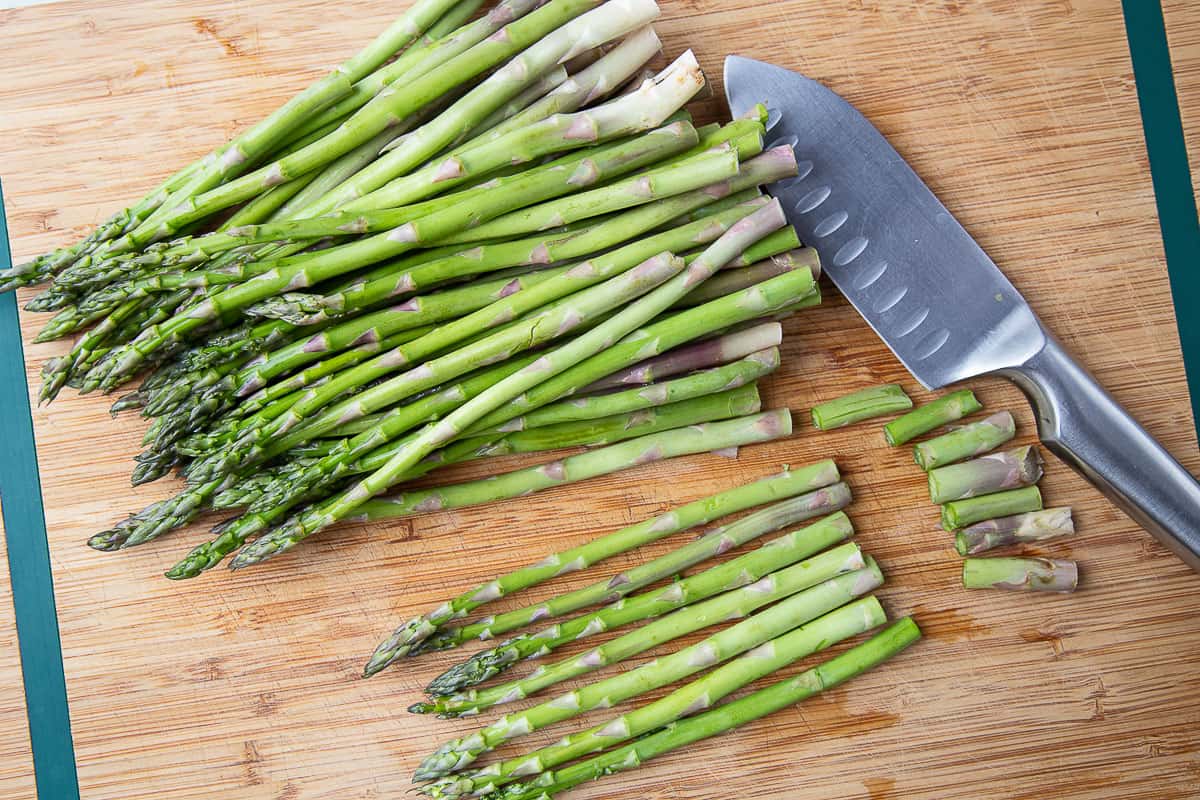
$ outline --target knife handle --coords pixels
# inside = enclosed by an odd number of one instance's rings
[[[1200,484],[1067,353],[1058,341],[1047,333],[1045,346],[1020,366],[999,371],[1025,391],[1034,406],[1042,442],[1096,485],[1104,494],[1192,568],[1200,573]]]

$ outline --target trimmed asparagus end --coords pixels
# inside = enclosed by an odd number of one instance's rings
[[[842,427],[871,418],[884,415],[912,407],[912,401],[899,385],[892,384],[869,388],[814,406],[811,411],[814,426],[820,430],[829,430]]]
[[[968,558],[964,560],[962,578],[964,587],[970,589],[985,589],[990,588],[1017,591],[1033,591],[1069,593],[1076,589],[1078,582],[1078,567],[1075,561],[1041,558]]]

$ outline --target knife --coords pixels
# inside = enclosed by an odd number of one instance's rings
[[[929,390],[975,376],[997,374],[1012,380],[1031,399],[1043,443],[1084,475],[1109,498],[1196,571],[1200,573],[1200,485],[1064,350],[994,263],[865,116],[831,90],[795,72],[745,57],[729,56],[723,73],[731,112],[738,117],[762,101],[769,107],[768,144],[792,146],[799,164],[798,175],[770,186],[805,245],[816,248],[824,271],[916,379]]]

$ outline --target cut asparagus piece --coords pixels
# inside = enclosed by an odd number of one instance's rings
[[[886,614],[874,595],[856,600],[757,647],[660,699],[586,730],[568,735],[556,743],[473,772],[452,774],[419,789],[428,796],[436,798],[455,798],[470,795],[484,795],[523,776],[536,775],[573,760],[643,736],[665,726],[707,709],[739,689],[788,665],[886,622]]]
[[[1043,558],[1025,558],[1005,557],[975,558],[967,557],[963,563],[963,586],[969,589],[985,589],[990,588],[1019,591],[1036,591],[1070,593],[1076,589],[1078,581],[1078,567],[1075,561]]]
[[[934,469],[928,472],[928,482],[932,503],[939,504],[1029,486],[1037,483],[1043,475],[1042,460],[1037,448],[1033,446],[1023,446],[1012,450],[990,453],[974,459]]]
[[[445,743],[419,765],[414,780],[432,780],[461,769],[505,741],[596,708],[605,707],[674,681],[743,653],[872,591],[882,583],[883,576],[872,559],[867,566],[806,589],[793,589],[794,581],[804,582],[802,565],[791,566],[746,587],[680,610],[575,658],[548,667],[539,675],[503,688],[514,700],[557,682],[561,676],[580,675],[726,618],[750,617],[699,642],[636,669],[593,683],[524,711],[505,716],[474,734]],[[752,612],[782,598],[782,602],[756,614]]]
[[[913,619],[905,617],[856,647],[798,675],[703,713],[674,723],[657,732],[588,760],[551,772],[544,772],[526,784],[510,784],[496,797],[505,800],[539,800],[557,795],[583,783],[637,767],[649,760],[677,748],[728,731],[809,698],[864,673],[897,655],[920,638],[921,632]]]
[[[814,426],[820,430],[830,430],[842,427],[868,419],[892,413],[912,407],[912,401],[900,386],[893,384],[865,389],[812,407],[811,415]]]
[[[960,555],[975,555],[996,548],[1019,543],[1035,543],[1073,535],[1075,531],[1071,507],[1058,507],[987,520],[966,527],[956,533],[955,545]]]
[[[511,639],[494,648],[475,655],[436,678],[427,688],[428,694],[448,696],[483,682],[521,660],[544,656],[561,646],[581,638],[666,612],[728,590],[754,582],[771,572],[811,556],[853,534],[853,529],[846,514],[839,512],[817,523],[770,541],[761,548],[658,590],[626,597],[603,609],[556,624],[547,629]],[[806,562],[814,576],[813,585],[843,571],[860,568],[863,564],[848,557],[856,545],[850,544],[827,551]],[[430,649],[437,649],[438,644],[430,640]]]
[[[733,513],[812,491],[837,482],[840,477],[835,463],[827,460],[796,470],[792,470],[697,500],[655,517],[619,530],[575,548],[555,553],[538,562],[471,589],[424,614],[408,621],[377,647],[363,672],[368,676],[374,674],[422,643],[448,622],[459,619],[479,607],[562,574],[587,568],[613,556]],[[607,582],[597,593],[597,600],[582,599],[574,608],[566,607],[563,613],[597,602],[608,593]],[[673,564],[667,567],[669,574],[683,567]],[[641,587],[659,578],[643,579]]]
[[[896,446],[904,444],[939,427],[952,423],[982,409],[981,405],[971,390],[958,390],[920,407],[884,425],[885,436],[889,445]]]
[[[1042,510],[1042,498],[1037,485],[1020,488],[946,503],[942,507],[942,524],[945,529],[951,531],[982,521],[998,517]]]
[[[1010,412],[1003,411],[935,438],[914,445],[914,460],[923,469],[927,471],[988,452],[1010,440],[1015,436],[1015,421]]]

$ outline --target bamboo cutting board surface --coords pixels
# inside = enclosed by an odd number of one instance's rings
[[[893,615],[914,613],[927,638],[893,663],[822,697],[577,793],[573,797],[976,798],[1179,798],[1200,796],[1200,580],[1052,457],[1043,484],[1049,503],[1074,505],[1080,536],[1042,551],[1082,562],[1082,590],[1067,598],[966,591],[958,586],[959,563],[908,453],[887,449],[875,424],[822,434],[802,422],[787,441],[745,449],[736,462],[705,455],[654,465],[530,498],[377,526],[349,525],[260,569],[176,584],[159,574],[206,534],[201,524],[134,551],[105,556],[82,546],[87,535],[175,489],[169,480],[130,490],[126,474],[144,425],[136,418],[109,419],[103,400],[67,393],[34,416],[80,781],[84,798],[378,798],[399,796],[423,753],[478,724],[416,717],[403,710],[458,653],[416,659],[366,682],[356,677],[366,655],[395,623],[497,573],[724,487],[828,456],[836,458],[858,498],[850,510],[864,548],[878,557],[889,579],[880,596]],[[668,55],[693,46],[720,93],[721,58],[734,51],[800,69],[848,97],[884,131],[1087,366],[1195,474],[1200,470],[1119,4],[1097,0],[952,2],[664,0],[660,30]],[[0,160],[15,258],[69,242],[175,168],[261,116],[385,25],[396,3],[115,0],[0,11],[5,53],[0,65]],[[786,322],[783,369],[763,385],[767,404],[796,410],[854,389],[892,380],[927,399],[856,314],[829,289],[825,305]],[[0,798],[32,797],[33,788],[5,572],[0,608]],[[1200,98],[1200,8],[1175,0],[1166,7],[1187,128],[1194,144]],[[997,380],[974,383],[987,407],[1015,411],[1024,443],[1035,439],[1030,411],[1018,392]],[[29,382],[36,389],[41,362],[65,348],[56,343],[26,346]],[[664,552],[676,539],[614,561],[608,571]],[[572,728],[567,723],[526,738],[520,745],[541,746]],[[27,343],[43,320],[26,313],[22,322]],[[554,592],[594,578],[590,571],[552,585]],[[454,480],[482,474],[477,465],[454,471]],[[699,106],[698,119],[719,112],[712,100]]]

